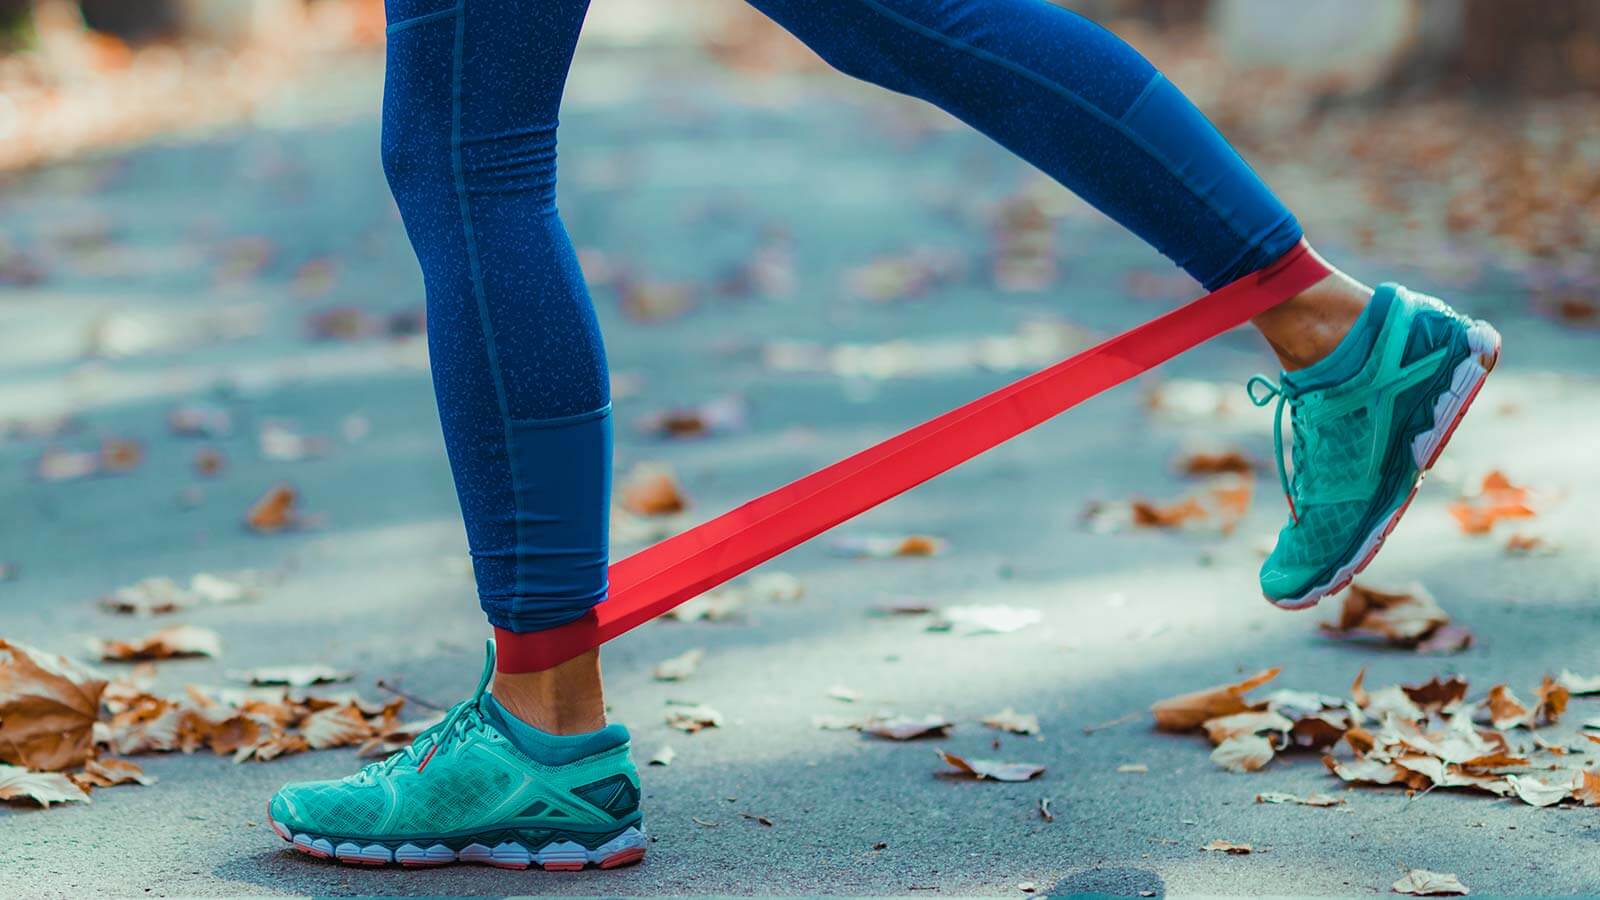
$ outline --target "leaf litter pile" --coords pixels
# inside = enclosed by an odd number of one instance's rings
[[[88,802],[91,789],[129,783],[153,783],[128,756],[157,752],[192,753],[203,749],[232,757],[235,762],[262,761],[314,749],[357,746],[363,755],[377,755],[398,750],[438,719],[403,721],[401,696],[376,704],[349,692],[314,697],[291,687],[341,680],[349,675],[319,666],[283,667],[234,673],[239,680],[275,687],[187,687],[179,697],[162,696],[150,690],[154,672],[147,662],[113,679],[83,664],[15,642],[0,640],[0,800],[32,802],[42,806],[65,802]]]
[[[1600,807],[1600,735],[1553,734],[1543,730],[1561,721],[1576,687],[1600,688],[1596,681],[1566,673],[1559,679],[1547,677],[1523,700],[1506,684],[1497,684],[1475,697],[1465,679],[1454,676],[1370,690],[1361,672],[1344,696],[1280,689],[1252,699],[1252,694],[1277,678],[1281,670],[1273,668],[1235,682],[1158,701],[1151,708],[1157,730],[1169,732],[1203,732],[1214,746],[1211,758],[1220,767],[1238,773],[1261,771],[1282,753],[1318,753],[1330,774],[1349,785],[1392,786],[1420,795],[1436,789],[1456,789],[1515,799],[1537,808],[1564,803]],[[1257,795],[1257,802],[1330,806],[1343,802],[1318,793],[1306,798],[1272,792]]]

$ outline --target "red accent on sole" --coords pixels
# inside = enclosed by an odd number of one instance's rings
[[[497,868],[513,870],[524,870],[530,867],[532,863],[524,864],[511,862],[483,861],[482,864]]]
[[[644,848],[629,848],[613,854],[598,863],[599,869],[609,869],[627,865],[638,862],[644,858],[646,852]]]
[[[553,862],[551,863],[542,864],[542,868],[548,871],[579,871],[586,867],[584,862]]]
[[[1304,610],[1314,607],[1324,598],[1335,595],[1346,588],[1372,562],[1415,498],[1426,475],[1436,462],[1471,407],[1498,361],[1499,347],[1484,367],[1485,373],[1465,399],[1459,411],[1448,427],[1427,463],[1421,470],[1406,499],[1391,516],[1374,546],[1357,564],[1349,575],[1331,588],[1313,597],[1305,598],[1291,605],[1268,598],[1269,603],[1287,610]]]

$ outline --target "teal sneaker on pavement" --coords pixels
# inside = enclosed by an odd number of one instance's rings
[[[1488,323],[1462,317],[1440,301],[1391,283],[1380,286],[1351,332],[1329,356],[1307,369],[1283,373],[1279,385],[1258,374],[1246,386],[1257,407],[1278,400],[1275,428],[1278,471],[1292,514],[1260,572],[1262,590],[1271,603],[1289,609],[1305,608],[1342,589],[1370,563],[1409,504],[1425,472],[1432,466],[1497,361],[1501,337]],[[1293,472],[1291,477],[1283,445],[1282,413],[1288,407],[1293,437]]]
[[[494,668],[493,643],[475,694],[452,708],[443,720],[417,737],[412,745],[343,779],[287,784],[269,801],[268,816],[272,830],[303,853],[353,864],[427,866],[459,861],[522,869],[537,865],[549,870],[577,870],[589,865],[611,868],[641,861],[647,842],[639,809],[640,788],[626,729],[616,724],[586,735],[553,737],[512,718],[487,691]]]

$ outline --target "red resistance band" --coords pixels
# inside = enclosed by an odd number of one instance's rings
[[[582,618],[549,630],[520,634],[496,628],[497,666],[501,672],[528,672],[548,669],[580,655],[795,546],[1002,443],[1072,407],[1234,327],[1314,285],[1333,271],[1304,240],[1272,265],[1168,313],[742,505],[617,562],[609,568],[609,596]]]

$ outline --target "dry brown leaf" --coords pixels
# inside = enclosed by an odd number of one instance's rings
[[[1556,680],[1573,695],[1583,695],[1600,693],[1600,676],[1582,676],[1564,669]]]
[[[982,719],[982,724],[995,729],[1022,735],[1039,734],[1040,726],[1037,716],[1033,714],[1018,713],[1008,706],[1002,711],[988,716]]]
[[[306,717],[300,724],[301,733],[311,749],[324,749],[358,744],[373,736],[374,728],[362,714],[360,710],[351,706],[320,710]]]
[[[233,757],[235,763],[240,763],[252,758],[261,762],[266,762],[279,757],[304,752],[310,749],[308,741],[302,734],[278,732],[270,735],[257,745],[240,747]]]
[[[1330,756],[1323,756],[1324,765],[1335,775],[1345,782],[1384,785],[1401,784],[1418,789],[1427,787],[1430,782],[1425,776],[1401,766],[1393,762],[1368,758],[1345,762],[1339,761]]]
[[[215,657],[221,654],[220,636],[213,630],[191,625],[178,625],[159,630],[143,638],[129,641],[117,640],[93,641],[93,650],[103,661],[121,661],[155,660],[204,656]]]
[[[653,671],[653,676],[656,680],[669,681],[679,681],[687,678],[695,672],[706,652],[701,648],[695,648],[663,661],[656,666]]]
[[[1468,685],[1466,681],[1458,676],[1443,678],[1436,676],[1421,685],[1402,685],[1400,689],[1421,709],[1428,712],[1449,713],[1459,706],[1467,694]]]
[[[1571,693],[1568,688],[1546,675],[1535,692],[1537,700],[1533,714],[1534,721],[1550,724],[1556,723],[1564,713],[1570,700]]]
[[[1482,480],[1478,497],[1459,500],[1448,508],[1462,530],[1468,534],[1488,534],[1497,522],[1506,519],[1520,519],[1533,517],[1537,513],[1531,505],[1530,492],[1526,487],[1515,485],[1502,472],[1495,470],[1487,474]]]
[[[1194,476],[1225,474],[1249,475],[1253,473],[1256,464],[1245,454],[1237,449],[1214,451],[1199,451],[1188,453],[1179,461],[1178,468],[1184,474]]]
[[[1495,728],[1505,730],[1529,724],[1532,716],[1531,712],[1514,694],[1507,685],[1502,684],[1491,687],[1485,702],[1491,721]]]
[[[1443,874],[1420,869],[1413,869],[1391,886],[1394,893],[1422,896],[1438,896],[1465,895],[1469,893],[1468,888],[1462,884],[1454,874]]]
[[[1266,766],[1276,754],[1273,745],[1267,738],[1254,734],[1241,734],[1227,739],[1216,746],[1211,755],[1212,761],[1223,768],[1239,774],[1257,771]]]
[[[720,727],[723,720],[719,712],[706,705],[676,705],[670,708],[666,716],[666,723],[671,727],[691,734],[710,727]]]
[[[88,794],[68,777],[58,772],[37,772],[18,766],[0,764],[0,800],[13,802],[20,801],[31,801],[47,809],[52,803],[75,802],[90,802]]]
[[[1572,791],[1572,796],[1585,806],[1600,806],[1600,774],[1587,770],[1579,771],[1577,782]]]
[[[1286,733],[1294,726],[1294,722],[1281,714],[1268,710],[1257,712],[1243,712],[1211,719],[1203,723],[1208,737],[1215,746],[1235,737],[1257,735],[1266,732],[1275,732]]]
[[[101,699],[108,682],[98,673],[63,656],[46,653],[23,644],[0,640],[0,761],[51,772],[82,764],[91,755],[94,724],[99,717]]]
[[[1571,795],[1574,785],[1572,777],[1547,779],[1526,775],[1508,774],[1505,778],[1517,797],[1529,805],[1537,807],[1544,807],[1554,805],[1566,799]]]
[[[683,512],[689,505],[670,470],[657,466],[640,465],[633,472],[619,488],[619,502],[626,511],[639,516],[663,516]]]
[[[978,759],[969,759],[955,755],[943,750],[937,750],[938,755],[959,773],[980,780],[991,780],[1009,782],[1019,782],[1033,779],[1045,771],[1045,767],[1041,765]]]
[[[744,401],[736,395],[713,400],[698,406],[675,408],[650,416],[640,421],[639,427],[648,433],[667,438],[693,438],[740,430],[745,424],[747,416]]]
[[[410,745],[420,734],[443,720],[444,712],[429,717],[401,722],[397,721],[387,725],[379,726],[379,733],[361,745],[356,753],[361,756],[386,756]]]
[[[1315,793],[1302,797],[1294,794],[1283,792],[1265,792],[1256,795],[1255,802],[1259,804],[1292,804],[1319,807],[1331,807],[1344,804],[1346,800],[1326,794]]]
[[[276,686],[301,687],[349,681],[355,676],[352,672],[337,669],[322,663],[259,667],[247,670],[232,670],[228,672],[228,677],[258,686]]]
[[[946,737],[954,724],[941,715],[931,714],[920,718],[897,716],[889,718],[874,718],[867,721],[861,729],[866,733],[891,740],[902,741],[928,737]]]
[[[129,783],[144,785],[154,784],[157,780],[154,776],[146,775],[138,765],[129,760],[112,758],[90,759],[85,765],[83,772],[70,775],[71,780],[86,792],[93,787],[106,787]]]
[[[1041,818],[1048,822],[1055,822],[1055,816],[1051,808],[1053,801],[1050,797],[1041,797],[1038,802],[1037,807],[1038,812]]]
[[[1233,842],[1220,839],[1215,839],[1200,848],[1204,851],[1211,852],[1221,852],[1232,855],[1247,855],[1253,852],[1253,845]]]
[[[247,511],[245,519],[246,525],[253,530],[262,533],[273,533],[296,527],[303,521],[297,509],[298,493],[292,485],[280,484],[271,488]]]
[[[1247,703],[1243,695],[1275,678],[1281,670],[1275,667],[1258,673],[1242,681],[1190,693],[1159,701],[1151,706],[1157,729],[1172,732],[1187,731],[1201,726],[1208,720],[1241,712],[1259,710],[1264,704]]]
[[[840,555],[858,558],[881,559],[899,557],[929,557],[941,555],[947,550],[948,544],[944,539],[924,534],[902,535],[867,535],[845,536],[835,539],[830,546]]]
[[[1403,646],[1415,646],[1451,621],[1449,616],[1420,584],[1413,584],[1398,590],[1382,590],[1358,582],[1351,584],[1345,595],[1339,621],[1322,625],[1324,632],[1336,637],[1377,636]]]

